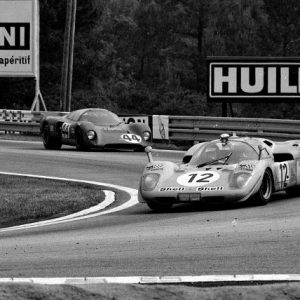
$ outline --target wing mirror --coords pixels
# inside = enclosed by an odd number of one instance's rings
[[[153,162],[152,151],[152,147],[151,146],[147,146],[144,150],[146,152],[148,159],[150,163]]]

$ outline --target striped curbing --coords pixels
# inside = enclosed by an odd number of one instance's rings
[[[19,176],[35,178],[56,180],[90,184],[99,186],[109,188],[120,190],[126,192],[130,195],[130,199],[126,202],[116,207],[102,211],[105,209],[115,201],[115,194],[111,191],[104,190],[105,196],[105,200],[99,204],[90,208],[81,211],[73,214],[58,218],[21,225],[0,229],[0,232],[4,232],[16,230],[28,229],[32,228],[58,224],[69,222],[77,221],[90,218],[112,213],[126,209],[137,204],[138,203],[137,194],[137,190],[129,188],[116,185],[91,181],[82,180],[66,178],[45,176],[35,175],[31,174],[27,174],[4,172],[0,172],[0,174],[5,175]]]
[[[202,284],[241,283],[239,284],[252,283],[270,283],[274,282],[278,283],[282,282],[300,282],[300,274],[249,274],[247,275],[212,275],[190,276],[138,276],[116,277],[63,277],[41,278],[36,277],[30,278],[0,278],[0,283],[22,283],[45,284],[49,285],[64,284],[76,285],[95,284],[185,284],[189,283]]]

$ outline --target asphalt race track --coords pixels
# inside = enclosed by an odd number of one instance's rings
[[[299,248],[300,242],[300,198],[285,198],[285,193],[280,193],[265,207],[249,207],[239,204],[213,209],[202,206],[183,205],[174,207],[170,213],[155,214],[146,205],[138,204],[128,209],[111,214],[73,222],[37,228],[0,233],[0,277],[125,276],[160,276],[222,274],[300,274]],[[144,164],[148,161],[144,153],[125,152],[78,152],[65,146],[62,151],[48,151],[43,149],[42,143],[35,143],[0,141],[0,171],[72,178],[96,181],[119,185],[136,189]],[[158,155],[174,160],[178,160],[178,154],[163,153],[154,155],[156,160]]]

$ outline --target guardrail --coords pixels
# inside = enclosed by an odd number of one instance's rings
[[[300,121],[296,120],[267,119],[251,118],[239,118],[199,117],[177,116],[169,116],[169,122],[168,126],[169,130],[169,140],[205,141],[219,136],[225,132],[233,133],[234,132],[239,136],[246,136],[261,137],[276,140],[281,140],[300,139]]]
[[[5,110],[0,110],[0,131],[4,131],[6,133],[12,133],[19,132],[17,133],[40,134],[40,129],[39,122],[43,115],[54,115],[61,116],[67,114],[64,112],[58,112],[54,111],[46,112],[37,112],[26,110],[9,110],[3,109]]]
[[[249,136],[269,138],[273,140],[281,140],[300,139],[300,121],[296,120],[267,119],[251,118],[237,118],[186,116],[136,116],[122,115],[123,121],[130,121],[149,123],[153,130],[153,138],[157,140],[182,141],[190,141],[199,142],[209,140],[216,138],[225,132],[231,133],[235,132],[239,136]],[[65,112],[52,111],[44,112],[36,112],[21,110],[0,110],[0,131],[9,132],[31,133],[35,134],[39,134],[39,123],[43,114],[47,115],[62,116],[66,114]]]

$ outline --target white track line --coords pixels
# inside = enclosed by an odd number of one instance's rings
[[[4,142],[17,143],[21,143],[36,144],[40,144],[43,142],[41,141],[34,141],[18,140],[14,140],[4,139],[0,139],[0,142]]]
[[[57,224],[76,221],[90,218],[112,213],[126,209],[137,204],[138,203],[137,194],[137,190],[121,186],[103,183],[93,181],[89,181],[73,179],[56,177],[44,176],[29,174],[25,174],[5,172],[0,172],[0,174],[5,175],[21,176],[26,177],[45,179],[74,182],[90,184],[99,186],[103,186],[127,192],[131,196],[129,200],[121,205],[111,209],[104,211],[99,212],[99,210],[103,210],[115,201],[114,193],[110,191],[104,191],[106,197],[104,201],[97,205],[90,208],[67,216],[54,219],[37,222],[0,229],[0,232],[5,232],[15,230],[27,229],[31,228]]]
[[[185,283],[224,283],[237,282],[241,283],[252,282],[300,282],[300,274],[251,274],[249,275],[213,275],[191,276],[139,276],[117,277],[68,277],[40,278],[36,277],[30,278],[0,278],[0,283],[23,283],[46,284],[50,285],[55,284],[68,284],[72,285],[89,284],[99,284],[107,283],[111,284],[115,283],[120,284],[163,284],[178,283],[176,284]]]

